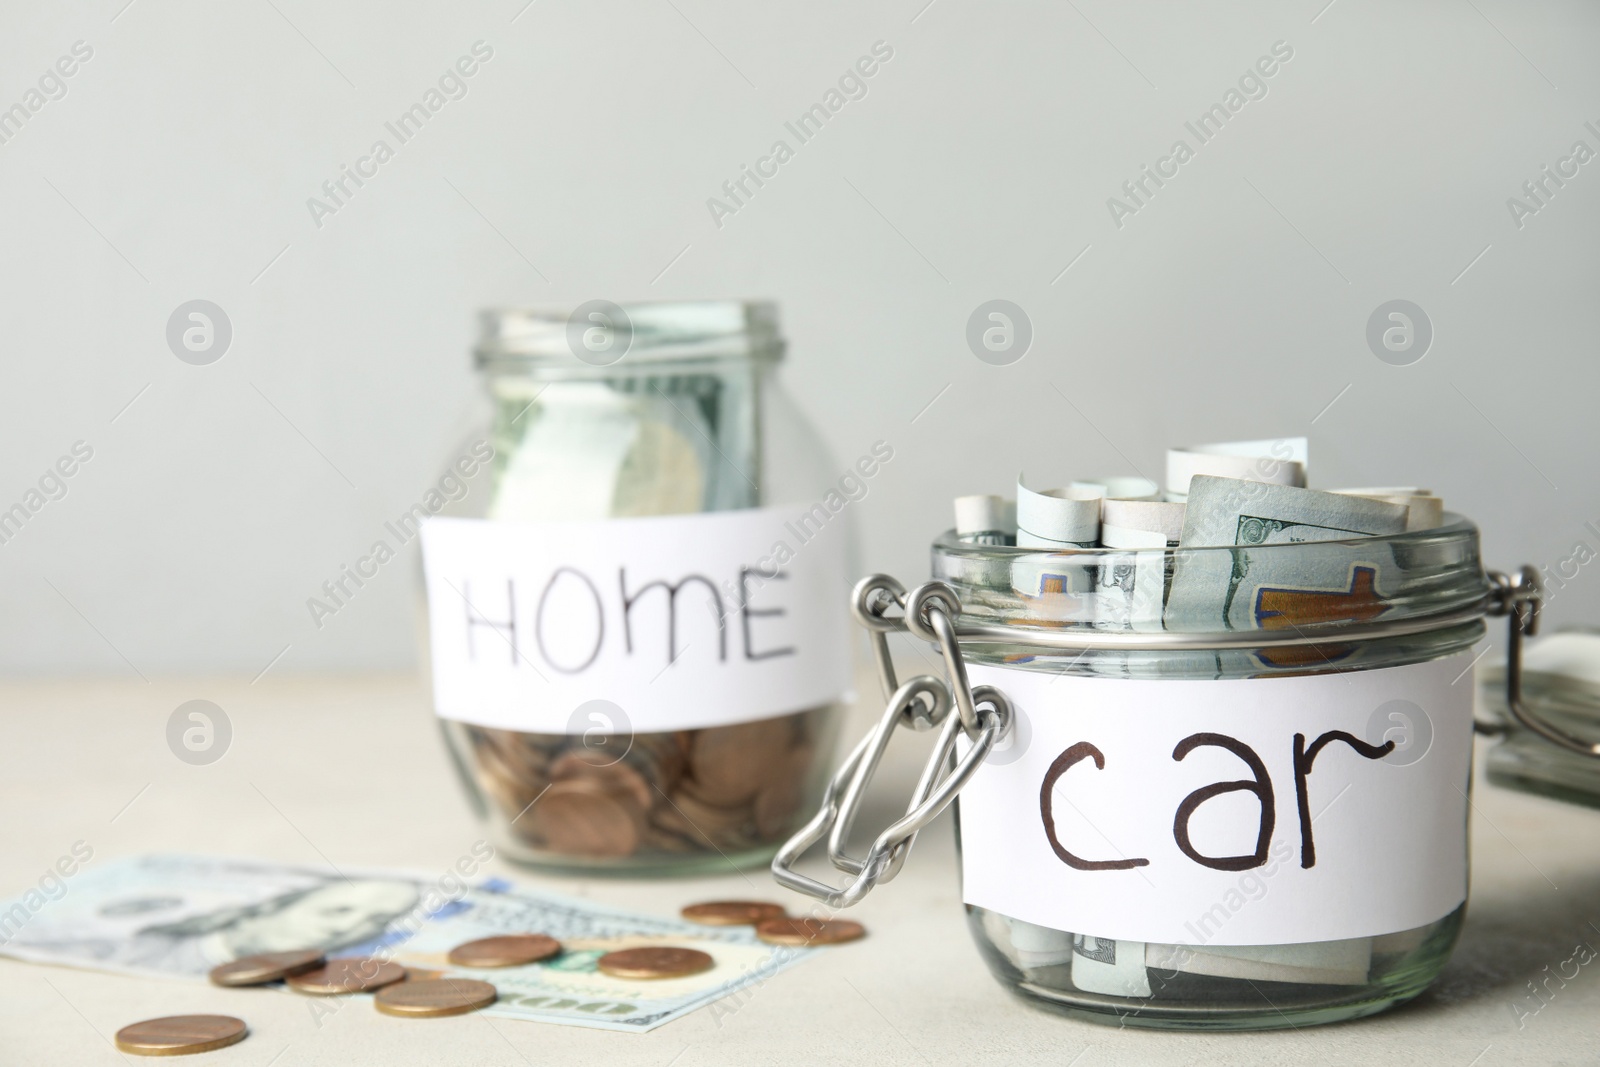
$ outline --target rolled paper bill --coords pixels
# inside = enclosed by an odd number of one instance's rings
[[[1183,502],[1164,501],[1149,499],[1108,499],[1102,502],[1100,541],[1103,546],[1110,548],[1161,548],[1178,544],[1182,533],[1186,506]]]
[[[1374,487],[1370,488],[1338,489],[1331,491],[1339,494],[1363,497],[1408,506],[1407,527],[1408,532],[1435,528],[1443,524],[1443,500],[1433,495],[1430,490],[1413,487]]]
[[[1082,991],[1122,997],[1150,997],[1151,989],[1146,964],[1147,947],[1145,943],[1075,935],[1071,974],[1073,985]]]
[[[1017,526],[1015,502],[997,495],[974,495],[954,498],[955,528],[958,537],[988,544],[1005,544],[1015,536]]]
[[[1092,547],[1098,542],[1100,515],[1100,498],[1079,499],[1069,496],[1067,490],[1059,489],[1036,492],[1025,487],[1019,475],[1016,504],[1017,548],[1056,549]]]
[[[1071,932],[1061,931],[1012,918],[1006,918],[1009,940],[1016,951],[1018,964],[1024,968],[1033,968],[1057,966],[1071,962],[1074,954],[1074,936]]]
[[[1135,476],[1114,477],[1075,481],[1069,484],[1067,494],[1076,498],[1096,498],[1130,500],[1155,500],[1159,495],[1160,489],[1153,480]]]
[[[1169,449],[1167,455],[1167,492],[1177,499],[1182,499],[1189,492],[1192,477],[1204,475],[1301,487],[1305,486],[1308,445],[1306,438],[1285,438],[1240,442],[1230,442]]]
[[[1144,963],[1150,968],[1233,979],[1304,984],[1361,985],[1367,984],[1372,952],[1372,938],[1363,938],[1303,944],[1260,946],[1221,946],[1147,945]]]

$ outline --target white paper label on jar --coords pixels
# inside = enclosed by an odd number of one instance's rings
[[[1106,679],[969,663],[970,682],[1003,690],[1018,713],[1017,724],[959,795],[965,902],[1034,924],[1099,939],[1191,946],[1285,945],[1388,934],[1422,926],[1448,915],[1466,899],[1466,824],[1472,743],[1473,682],[1469,656],[1465,653],[1425,663],[1333,674],[1212,680]]]
[[[840,700],[849,691],[848,596],[843,530],[825,527],[813,512],[795,506],[659,517],[526,522],[433,518],[422,524],[435,708],[440,717],[492,728],[558,734],[590,730],[649,732],[717,726],[786,714]]]

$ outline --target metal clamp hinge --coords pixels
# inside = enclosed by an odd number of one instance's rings
[[[1487,615],[1508,617],[1508,638],[1505,673],[1506,701],[1510,714],[1516,723],[1538,736],[1569,751],[1600,759],[1600,743],[1582,740],[1536,717],[1524,703],[1522,691],[1522,666],[1523,638],[1537,635],[1542,598],[1537,571],[1531,566],[1525,566],[1513,575],[1490,571],[1487,576],[1491,587]],[[1493,735],[1505,733],[1505,726],[1498,724],[1479,724],[1479,732]]]
[[[869,633],[887,707],[877,726],[857,744],[828,784],[819,812],[776,854],[771,869],[779,883],[836,907],[848,907],[863,898],[877,883],[889,881],[899,872],[918,832],[942,813],[1012,725],[1013,713],[1007,698],[989,686],[970,688],[955,632],[961,606],[953,589],[941,582],[928,582],[907,595],[903,586],[887,574],[863,578],[853,593],[853,616]],[[905,815],[880,832],[862,858],[850,855],[845,846],[866,790],[897,728],[903,726],[922,731],[941,726],[941,733],[913,791]],[[947,679],[923,674],[898,683],[886,636],[893,632],[907,632],[936,644],[944,661]],[[855,879],[839,888],[798,873],[793,867],[803,854],[825,837],[832,865]],[[957,740],[964,733],[971,743],[967,752],[956,760]],[[900,608],[901,616],[888,615],[890,608]]]

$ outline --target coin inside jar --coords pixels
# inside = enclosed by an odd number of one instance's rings
[[[476,968],[493,968],[525,965],[554,957],[562,951],[562,946],[556,939],[542,934],[520,934],[489,937],[468,942],[452,948],[448,955],[449,962],[457,966]]]
[[[478,1010],[493,1004],[497,998],[497,990],[493,985],[478,980],[455,978],[442,978],[418,981],[408,981],[386,987],[376,994],[374,1002],[378,1011],[388,1015],[419,1018],[459,1015]]]
[[[643,947],[613,951],[600,957],[596,965],[601,972],[615,977],[633,979],[657,979],[682,977],[703,972],[715,966],[713,958],[705,952],[686,948],[662,946],[658,947]]]
[[[290,976],[285,980],[291,989],[311,995],[332,995],[371,992],[404,980],[407,972],[401,965],[392,962],[352,957],[328,959],[322,967],[297,975]]]
[[[768,902],[741,900],[701,902],[685,907],[679,912],[684,919],[705,925],[720,926],[755,925],[766,920],[786,917],[786,911],[782,906]]]
[[[865,936],[865,929],[861,924],[850,920],[802,918],[781,918],[763,921],[756,926],[757,938],[768,943],[787,946],[802,946],[836,944],[855,940]]]
[[[247,1025],[238,1018],[222,1015],[182,1015],[144,1020],[120,1029],[115,1036],[116,1047],[123,1052],[149,1056],[182,1055],[219,1049],[242,1041],[248,1033]]]
[[[209,981],[220,986],[235,987],[265,984],[316,969],[324,964],[326,958],[322,952],[309,949],[258,954],[242,957],[216,967],[209,972]]]

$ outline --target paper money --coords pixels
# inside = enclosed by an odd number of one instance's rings
[[[1180,543],[1185,547],[1281,544],[1333,540],[1405,532],[1407,517],[1405,506],[1361,497],[1230,478],[1198,476],[1192,481]]]
[[[1016,506],[1014,502],[997,495],[973,495],[956,498],[954,502],[955,529],[958,536],[981,544],[1006,545],[1013,543],[1017,531]]]
[[[1181,537],[1187,505],[1182,502],[1147,500],[1106,499],[1102,503],[1101,543],[1108,548],[1163,548],[1177,545]]]
[[[528,398],[513,419],[502,420],[521,433],[506,451],[505,467],[496,482],[488,517],[501,520],[590,519],[701,511],[711,460],[705,427],[690,422],[684,411],[657,394],[629,395],[601,382],[551,382]],[[525,400],[523,393],[514,391],[501,402],[512,405]]]
[[[1151,989],[1146,963],[1146,943],[1114,940],[1074,934],[1072,969],[1072,984],[1082,991],[1122,997],[1150,997]]]
[[[1406,528],[1408,532],[1435,528],[1443,524],[1443,501],[1428,490],[1414,487],[1382,487],[1378,488],[1339,489],[1331,491],[1339,494],[1363,497],[1406,506],[1408,511]]]
[[[1221,443],[1168,449],[1166,491],[1175,499],[1181,499],[1190,492],[1191,481],[1195,476],[1205,475],[1293,486],[1305,486],[1309,444],[1305,438],[1284,439]]]
[[[1363,938],[1303,944],[1263,946],[1193,946],[1148,944],[1144,963],[1150,968],[1223,978],[1303,984],[1364,985],[1368,982],[1373,938]]]
[[[1019,477],[1017,488],[1016,518],[1017,524],[1017,547],[1048,550],[1055,549],[1093,547],[1098,541],[1101,504],[1096,496],[1072,496],[1070,490],[1054,489],[1038,492],[1026,488]]]
[[[763,945],[750,927],[707,927],[514,888],[496,879],[471,889],[452,870],[440,877],[392,872],[333,872],[244,859],[179,855],[154,855],[115,861],[77,874],[65,896],[35,910],[17,901],[0,901],[0,954],[25,960],[131,974],[204,981],[210,968],[247,954],[308,947],[343,956],[377,956],[413,967],[492,982],[501,995],[488,1014],[612,1030],[644,1032],[770,976],[815,950]],[[607,951],[648,945],[692,947],[711,954],[714,968],[688,977],[642,983],[608,977],[595,964]],[[446,957],[451,947],[486,936],[540,932],[560,940],[565,952],[545,963],[487,971],[453,966]],[[478,859],[493,854],[480,844]]]
[[[1318,553],[1250,552],[1255,547],[1304,542],[1344,540],[1404,532],[1408,510],[1402,505],[1287,486],[1198,475],[1192,482],[1165,615],[1168,630],[1267,630],[1319,623],[1368,621],[1382,612],[1382,577],[1394,568],[1393,554],[1384,547],[1363,545],[1357,540],[1345,549],[1328,546]],[[1200,545],[1238,547],[1230,553],[1182,551]]]
[[[1070,483],[1067,490],[1070,495],[1083,499],[1094,498],[1128,500],[1152,500],[1158,498],[1160,490],[1154,481],[1142,477],[1130,476],[1118,476],[1077,481]]]
[[[1016,954],[1016,961],[1024,970],[1063,965],[1072,961],[1075,953],[1074,945],[1076,938],[1074,934],[1008,917],[1004,920],[1007,925],[1006,937]]]

